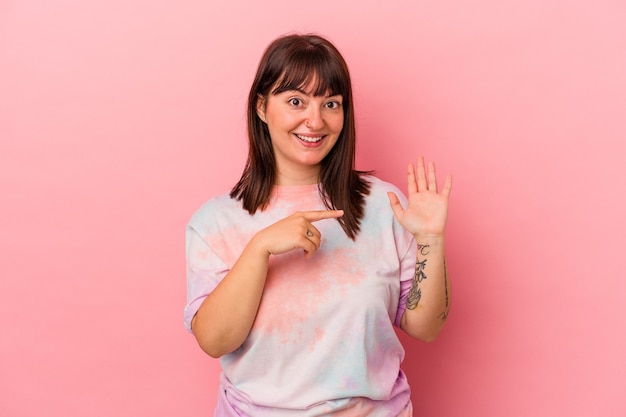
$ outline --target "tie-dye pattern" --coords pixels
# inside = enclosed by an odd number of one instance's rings
[[[271,257],[265,289],[256,319],[248,337],[240,348],[220,359],[223,371],[216,416],[387,416],[411,416],[410,390],[400,367],[404,352],[392,326],[403,310],[401,299],[413,276],[415,257],[415,242],[394,219],[386,194],[390,190],[403,198],[397,188],[374,177],[368,177],[372,185],[361,230],[355,242],[349,239],[335,219],[324,220],[314,223],[323,236],[320,248],[309,260],[299,250]],[[188,303],[185,309],[185,324],[190,330],[190,321],[204,299],[228,272],[254,233],[297,211],[324,209],[317,185],[292,187],[275,187],[269,207],[250,216],[239,203],[225,195],[214,198],[201,207],[193,216],[187,228],[187,257]]]

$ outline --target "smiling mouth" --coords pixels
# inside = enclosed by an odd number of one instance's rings
[[[324,135],[312,136],[306,136],[299,134],[294,134],[297,138],[305,142],[310,143],[316,143],[321,141],[324,137]]]

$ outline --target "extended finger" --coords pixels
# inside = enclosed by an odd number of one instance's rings
[[[424,157],[420,156],[417,161],[417,182],[418,190],[423,190],[427,189],[426,170],[425,171],[424,161]]]
[[[343,216],[344,212],[343,210],[316,210],[314,211],[306,211],[301,213],[304,217],[304,218],[310,222],[314,222],[325,219],[333,218],[337,218]]]
[[[428,189],[432,191],[437,191],[437,182],[436,177],[435,166],[433,162],[429,162],[428,167]]]

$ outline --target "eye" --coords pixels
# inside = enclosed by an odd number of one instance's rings
[[[330,109],[337,109],[341,107],[341,103],[338,101],[332,100],[334,101],[328,101],[330,102],[326,103],[326,107]]]
[[[295,98],[290,98],[287,102],[293,106],[300,106],[302,104],[302,100],[299,99],[299,98],[293,97]]]

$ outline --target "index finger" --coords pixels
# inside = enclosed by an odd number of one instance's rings
[[[313,222],[325,219],[334,218],[338,218],[344,215],[344,210],[317,210],[313,211],[306,211],[301,213],[307,221]]]

